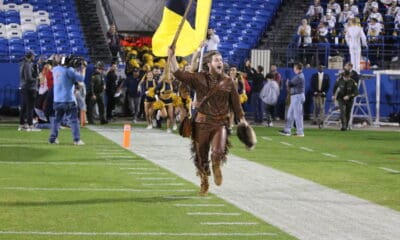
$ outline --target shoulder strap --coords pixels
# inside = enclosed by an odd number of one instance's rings
[[[219,90],[221,89],[221,82],[219,82],[216,86],[215,88],[214,88],[210,91],[208,93],[198,104],[197,108],[200,108],[205,101],[206,101]],[[225,79],[222,81],[226,81]]]

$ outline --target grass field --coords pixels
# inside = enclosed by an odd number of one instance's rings
[[[186,239],[295,239],[290,236],[213,195],[204,199],[197,196],[198,187],[139,157],[95,133],[86,129],[81,130],[86,145],[77,147],[72,145],[70,130],[61,130],[60,145],[47,145],[48,131],[36,132],[17,132],[15,126],[0,125],[0,239]],[[277,128],[255,127],[258,137],[258,145],[254,151],[246,151],[236,137],[231,137],[234,146],[230,152],[242,157],[374,202],[400,211],[400,173],[400,163],[399,132],[363,131],[342,132],[335,130],[306,129],[306,138],[286,137],[277,134]]]
[[[86,129],[81,130],[86,145],[77,147],[72,145],[70,130],[62,130],[60,136],[60,145],[47,145],[48,131],[36,132],[17,132],[15,126],[0,126],[0,239],[168,239],[295,239],[288,235],[213,195],[206,198],[199,198],[197,194],[198,187],[141,158],[98,135]]]
[[[321,184],[331,188],[339,190],[396,210],[400,212],[400,132],[377,131],[351,131],[343,132],[331,129],[320,130],[316,129],[306,129],[304,138],[280,136],[277,128],[255,127],[258,138],[258,144],[255,151],[246,151],[236,138],[232,138],[233,146],[231,153],[242,157]]]

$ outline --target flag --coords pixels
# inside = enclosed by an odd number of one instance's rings
[[[206,37],[206,35],[211,8],[212,0],[193,0],[192,4],[176,44],[176,48],[175,52],[177,56],[187,56],[193,53],[198,48],[200,44]],[[157,56],[167,56],[168,48],[172,43],[174,36],[183,17],[187,6],[189,4],[189,0],[168,0],[163,12],[163,16],[160,25],[153,36],[152,43],[153,53]]]

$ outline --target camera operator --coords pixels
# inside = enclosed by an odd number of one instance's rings
[[[54,88],[54,102],[53,106],[55,111],[55,119],[51,127],[51,133],[49,139],[49,143],[54,144],[60,143],[57,140],[60,124],[64,116],[67,116],[71,127],[74,145],[84,145],[84,142],[80,138],[80,129],[78,119],[78,113],[75,95],[74,94],[75,82],[79,83],[83,82],[87,64],[82,58],[69,56],[67,57],[63,56],[59,65],[53,68]]]

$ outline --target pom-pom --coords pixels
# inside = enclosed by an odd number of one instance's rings
[[[240,95],[240,103],[242,104],[246,102],[247,102],[248,98],[246,94],[247,93],[243,93],[241,94]]]
[[[177,94],[172,94],[172,99],[173,105],[174,107],[178,107],[183,105],[182,99],[181,97],[176,95]]]
[[[249,150],[255,149],[254,148],[257,142],[256,134],[251,126],[243,123],[239,123],[237,127],[237,135],[240,141],[245,144],[246,148]]]
[[[153,98],[154,98],[155,94],[155,88],[153,87],[149,88],[148,87],[148,91],[147,96]]]
[[[153,105],[153,109],[155,110],[159,110],[165,107],[164,101],[163,103],[161,100],[158,100],[154,102]]]

